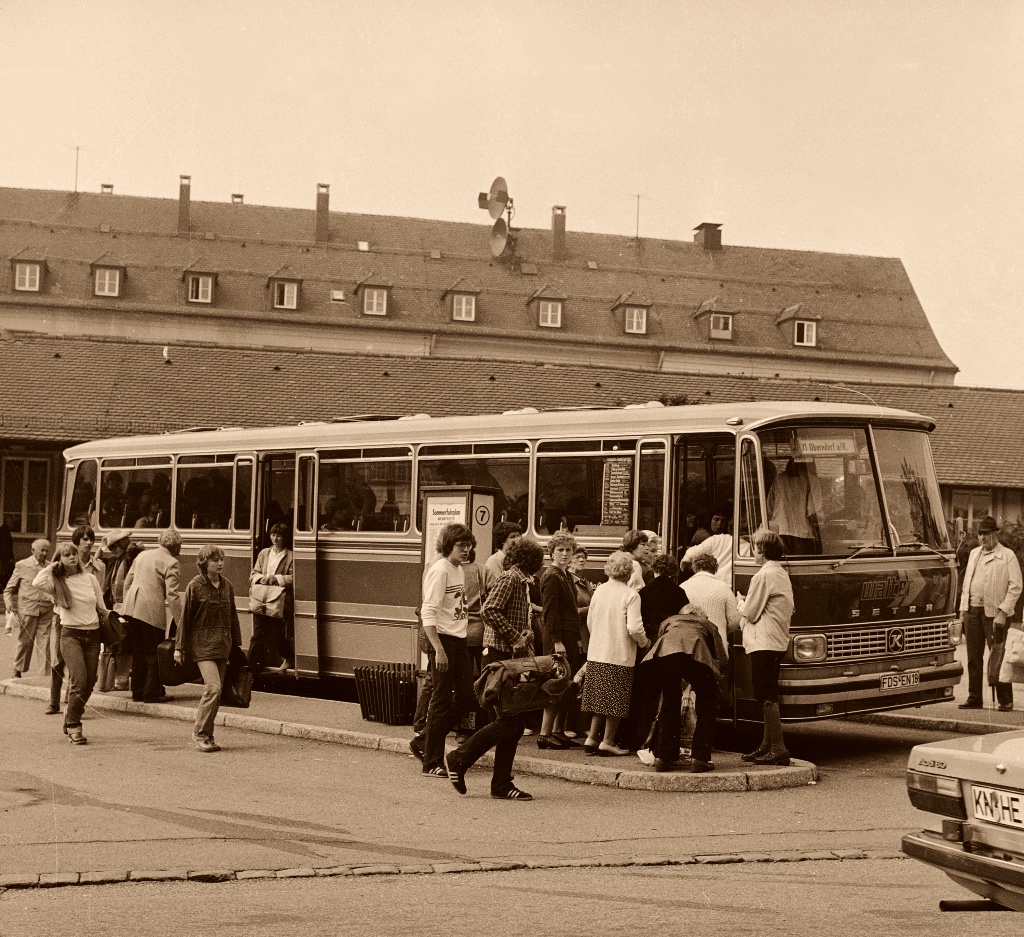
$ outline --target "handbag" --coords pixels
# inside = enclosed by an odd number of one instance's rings
[[[186,654],[184,663],[178,664],[174,657],[176,641],[169,637],[171,628],[167,629],[164,640],[157,645],[157,662],[160,682],[167,686],[177,686],[200,679],[199,665]]]
[[[229,707],[246,708],[250,706],[253,681],[253,671],[248,665],[247,658],[239,647],[233,646],[230,652],[221,692],[221,704]]]
[[[251,584],[249,596],[251,612],[274,618],[284,618],[285,612],[285,587],[274,584]]]
[[[473,687],[482,709],[494,709],[498,717],[538,710],[557,705],[568,690],[573,687],[572,672],[566,657],[560,653],[546,656],[520,658],[495,662],[485,666]]]
[[[1008,632],[1005,644],[1005,650],[998,676],[1000,683],[1024,683],[1024,631],[1012,627]]]
[[[115,611],[110,611],[105,614],[99,613],[99,627],[101,640],[105,648],[109,650],[117,646],[124,640],[126,629],[124,620]]]

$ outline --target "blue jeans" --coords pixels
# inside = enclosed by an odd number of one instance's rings
[[[215,718],[219,710],[222,688],[227,665],[227,659],[196,661],[205,685],[199,702],[193,734],[196,738],[213,739]]]
[[[62,627],[60,648],[64,661],[69,688],[69,699],[65,715],[64,725],[69,728],[80,726],[83,712],[96,681],[100,648],[100,629],[86,630]]]
[[[445,752],[445,740],[449,732],[457,726],[462,717],[475,703],[473,688],[472,666],[466,639],[438,633],[438,637],[448,659],[448,668],[444,671],[437,670],[435,661],[432,668],[433,690],[428,710],[424,746],[424,770],[442,766]]]

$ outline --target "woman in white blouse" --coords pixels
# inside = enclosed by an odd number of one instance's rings
[[[59,546],[54,562],[44,567],[33,580],[34,586],[53,596],[55,608],[60,621],[60,649],[69,686],[69,699],[65,714],[63,730],[72,744],[85,744],[87,740],[82,731],[82,714],[96,682],[100,649],[100,617],[108,614],[98,580],[82,567],[77,547],[71,542]]]
[[[633,557],[624,552],[615,552],[609,557],[604,570],[609,579],[595,590],[588,612],[588,624],[590,633],[581,710],[592,713],[591,725],[584,747],[586,754],[608,756],[629,754],[628,750],[617,746],[616,735],[620,722],[629,715],[629,711],[637,646],[646,647],[649,643],[643,627],[638,593],[627,584],[633,572]]]
[[[287,524],[277,523],[270,530],[271,547],[263,549],[259,554],[250,576],[250,584],[280,585],[284,590],[284,601],[280,618],[253,612],[253,630],[247,654],[250,667],[257,672],[267,658],[269,647],[280,657],[280,664],[274,670],[284,672],[292,667],[292,650],[287,635],[287,626],[292,616],[293,600],[293,552],[285,546],[291,533]]]

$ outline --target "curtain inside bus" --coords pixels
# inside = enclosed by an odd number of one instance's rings
[[[889,548],[884,533],[877,485],[868,445],[867,431],[863,428],[801,426],[767,430],[758,434],[762,451],[768,527],[781,535],[788,556],[815,555],[844,556],[873,545]]]

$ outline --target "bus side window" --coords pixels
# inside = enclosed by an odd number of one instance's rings
[[[754,441],[745,438],[742,443],[740,462],[741,481],[740,492],[739,527],[737,542],[738,555],[748,557],[753,556],[752,542],[753,536],[762,525],[761,505],[759,495],[760,483],[760,473]]]
[[[179,458],[176,482],[175,526],[181,529],[227,529],[231,515],[232,505],[233,465],[229,463],[203,466],[183,465]],[[139,523],[143,526],[156,526],[151,524]]]
[[[87,460],[78,464],[74,470],[74,480],[70,505],[67,521],[70,526],[87,525],[96,525],[96,490],[98,469],[95,460]]]
[[[239,459],[235,465],[233,530],[248,531],[251,527],[253,467],[252,459]]]
[[[359,531],[402,532],[409,529],[410,515],[412,467],[411,459],[382,459],[373,461],[321,462],[320,467],[317,514],[318,529],[325,532]]]

